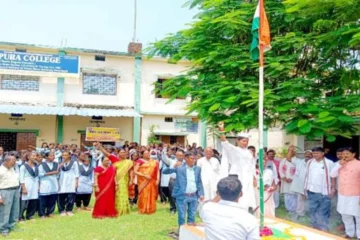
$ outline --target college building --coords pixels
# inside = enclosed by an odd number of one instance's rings
[[[42,142],[52,142],[68,144],[90,144],[85,142],[85,132],[87,127],[107,127],[120,129],[121,142],[112,144],[122,145],[125,140],[147,144],[147,138],[152,130],[161,141],[171,143],[191,144],[195,142],[199,144],[205,144],[206,132],[206,126],[199,122],[195,115],[186,115],[185,107],[188,99],[178,99],[167,105],[168,99],[154,92],[155,83],[160,83],[186,70],[190,62],[183,61],[176,64],[168,64],[167,59],[155,57],[151,59],[137,54],[141,49],[141,44],[133,43],[129,45],[129,52],[102,51],[89,49],[67,48],[56,48],[36,45],[0,42],[0,143],[6,150],[23,149],[30,145],[40,146]]]
[[[86,128],[91,127],[98,127],[119,128],[121,141],[112,143],[120,146],[125,141],[134,141],[146,146],[148,136],[152,131],[161,142],[172,143],[189,144],[196,143],[200,146],[213,146],[219,149],[221,148],[218,138],[208,133],[206,123],[199,120],[196,114],[186,115],[185,107],[191,98],[177,99],[168,104],[168,97],[157,93],[154,87],[161,88],[163,82],[172,77],[181,74],[189,68],[191,63],[187,61],[181,61],[176,64],[168,64],[168,59],[156,57],[150,59],[140,54],[142,47],[140,43],[130,43],[127,52],[106,51],[76,48],[58,48],[28,44],[0,42],[0,145],[6,150],[23,149],[30,145],[40,146],[42,142],[51,142],[69,144],[92,144],[86,142],[85,136]],[[352,146],[359,150],[359,136],[355,136],[351,139],[340,138],[334,143],[328,143],[322,139],[308,141],[302,136],[287,135],[281,128],[273,128],[265,132],[265,146],[281,151],[291,144],[298,146],[302,150],[317,146],[331,147],[332,151],[346,141]],[[258,146],[258,130],[251,130],[250,145]],[[234,137],[229,140],[235,141]]]

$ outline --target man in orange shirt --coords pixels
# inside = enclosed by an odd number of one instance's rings
[[[351,148],[344,148],[342,154],[342,159],[337,162],[335,166],[331,172],[331,177],[334,178],[338,177],[339,191],[338,196],[337,211],[342,215],[342,219],[344,223],[345,227],[346,234],[345,238],[351,238],[355,237],[355,231],[357,236],[357,238],[360,239],[360,161],[355,160],[355,151]],[[355,227],[354,219],[355,218],[356,225]]]

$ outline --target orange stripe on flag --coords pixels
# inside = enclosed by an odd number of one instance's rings
[[[265,51],[270,49],[270,28],[269,23],[267,18],[266,13],[264,8],[263,8],[259,10],[261,15],[260,20],[260,26],[259,30],[262,32],[259,32],[259,44],[264,46],[265,47]]]

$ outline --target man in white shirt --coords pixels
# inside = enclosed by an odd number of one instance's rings
[[[230,176],[220,180],[217,186],[218,196],[212,201],[205,202],[200,209],[200,216],[205,225],[206,240],[228,240],[232,239],[253,240],[260,240],[259,226],[256,218],[245,210],[240,207],[238,203],[240,198],[241,203],[242,189],[241,182],[235,177]]]
[[[205,157],[200,158],[197,162],[197,166],[201,168],[201,175],[204,191],[204,196],[205,200],[212,200],[216,195],[217,188],[217,184],[220,178],[220,165],[219,161],[215,158],[213,156],[213,150],[210,148],[205,148]]]
[[[0,146],[0,165],[2,165],[2,163],[5,157],[4,151],[3,147]]]
[[[316,147],[312,149],[313,154],[313,158],[307,162],[305,180],[305,186],[304,188],[307,194],[310,218],[310,221],[313,227],[320,230],[327,231],[330,229],[328,228],[331,209],[331,200],[335,192],[335,178],[331,178],[331,172],[334,166],[334,162],[324,157],[324,149],[320,147]]]
[[[284,194],[285,207],[287,211],[291,214],[293,214],[296,212],[297,204],[297,197],[296,193],[292,192],[290,189],[296,170],[296,168],[295,164],[285,159],[282,159],[280,163],[280,168],[279,166],[280,172],[279,172],[281,179],[281,193]],[[295,157],[295,152],[292,152],[293,156],[291,157]]]
[[[305,159],[300,159],[295,156],[295,148],[294,146],[290,146],[286,159],[288,161],[293,163],[296,167],[296,171],[291,184],[290,191],[296,193],[297,197],[296,217],[304,217],[305,215],[305,204],[304,187],[305,183],[306,167],[307,162],[311,159],[312,159],[312,151],[309,150],[305,151]]]
[[[4,158],[3,163],[0,167],[0,232],[3,237],[7,237],[10,231],[14,229],[15,225],[18,221],[19,213],[20,202],[19,179],[19,174],[15,170],[16,160],[14,156],[9,156],[9,155]]]

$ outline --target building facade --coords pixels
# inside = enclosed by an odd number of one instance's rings
[[[132,53],[67,48],[63,49],[15,43],[0,43],[0,143],[6,150],[23,149],[30,145],[40,146],[42,142],[50,142],[79,145],[85,143],[85,131],[87,127],[111,127],[120,129],[121,141],[113,144],[121,145],[125,141],[134,141],[147,145],[147,138],[152,128],[160,141],[172,143],[177,142],[183,144],[195,142],[199,144],[204,137],[200,132],[201,127],[196,116],[186,116],[184,110],[188,99],[180,99],[166,105],[167,99],[154,93],[154,83],[165,80],[186,70],[189,65],[188,61],[175,64],[168,64],[167,59],[157,58],[151,59]],[[47,65],[41,69],[33,69],[25,62],[32,58],[38,60],[53,55],[78,57],[78,74],[64,74],[53,69],[47,70]],[[185,127],[188,122],[192,123],[193,128]],[[185,126],[180,126],[178,121],[182,121]],[[17,54],[21,55],[21,60],[17,58]]]
[[[190,99],[177,99],[168,104],[168,96],[155,93],[155,83],[161,87],[161,83],[172,77],[180,74],[187,70],[190,65],[188,61],[181,61],[176,64],[169,64],[166,58],[149,58],[136,54],[142,48],[136,43],[130,43],[128,53],[109,51],[104,51],[88,49],[57,48],[15,43],[0,42],[0,144],[5,150],[24,149],[29,145],[39,146],[44,142],[49,142],[79,145],[83,143],[90,145],[85,140],[85,131],[87,127],[108,127],[120,129],[121,141],[113,144],[122,145],[124,141],[134,141],[144,145],[148,144],[148,136],[153,132],[161,142],[172,143],[189,144],[196,143],[200,146],[209,146],[220,149],[221,145],[217,137],[208,134],[206,122],[199,121],[196,114],[186,115],[186,106]],[[282,152],[291,144],[297,145],[300,150],[309,149],[314,146],[328,146],[333,153],[345,140],[356,149],[360,149],[359,136],[354,136],[352,140],[338,139],[336,145],[328,143],[322,139],[314,141],[306,141],[304,136],[287,135],[281,128],[273,128],[266,132],[264,145]],[[74,66],[70,64],[64,72],[56,57],[63,57],[64,62],[76,60]],[[251,133],[250,145],[258,146],[258,133],[255,129]],[[31,61],[37,63],[31,66]]]

